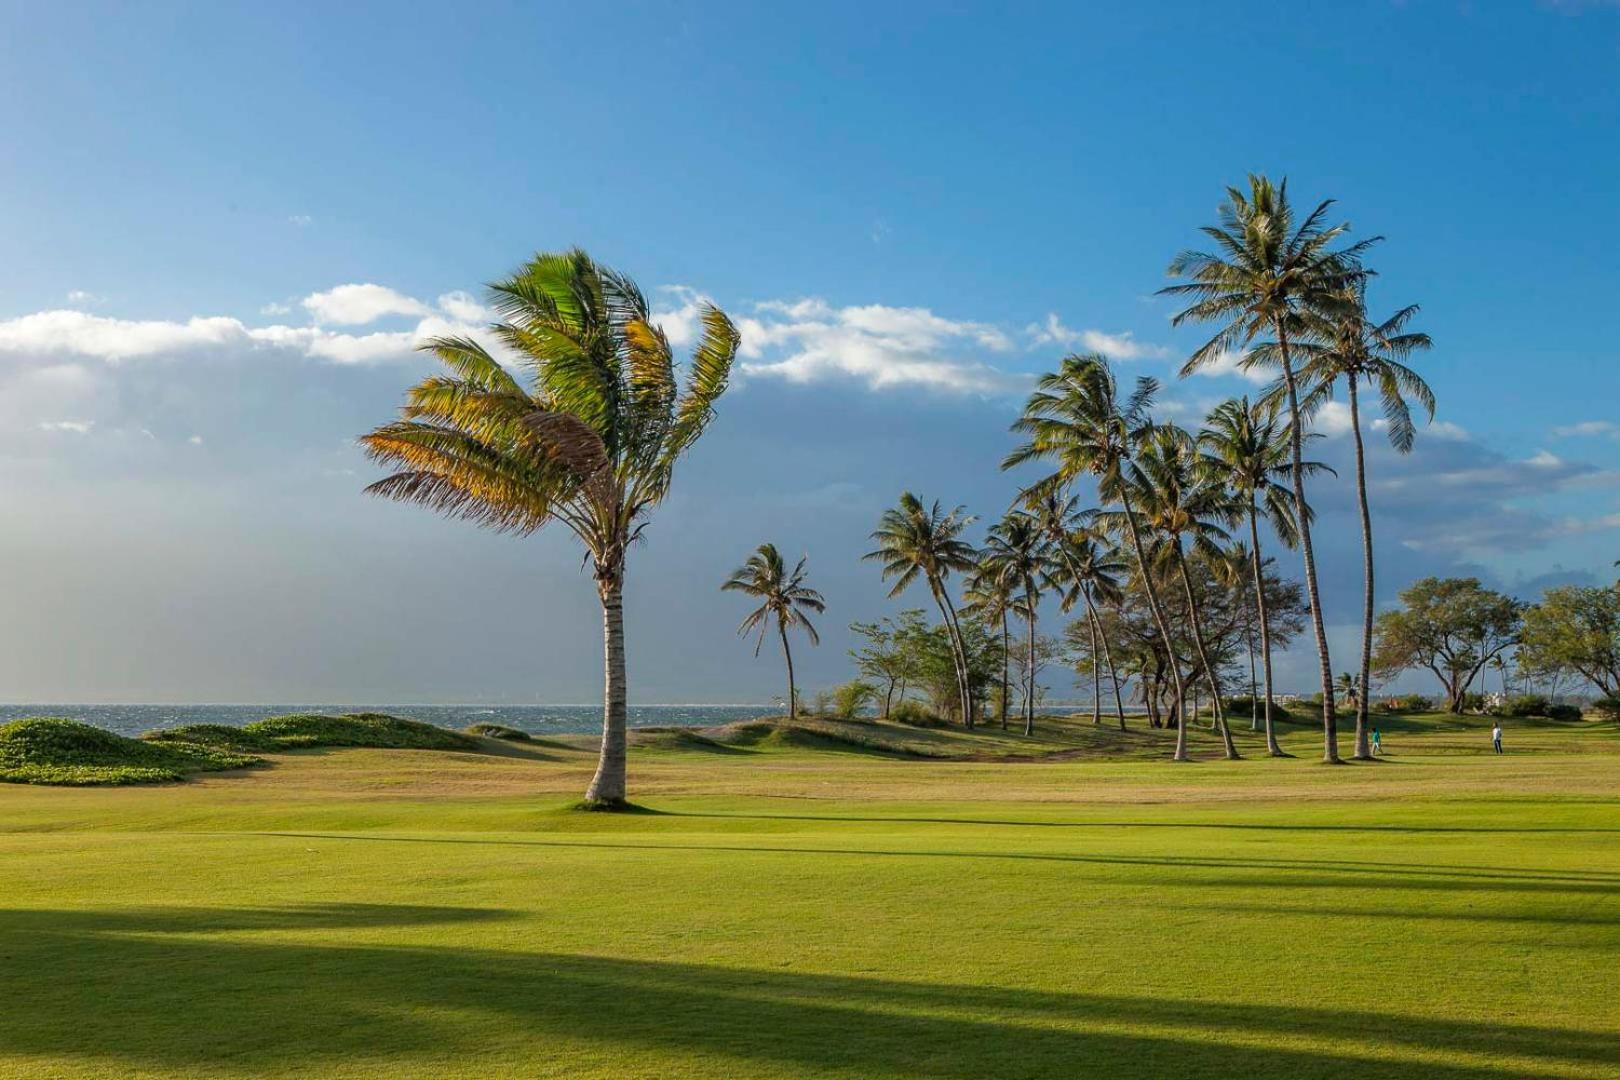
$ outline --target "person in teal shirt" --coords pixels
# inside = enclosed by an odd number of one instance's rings
[[[1371,733],[1371,748],[1374,755],[1381,755],[1381,734],[1378,728],[1374,727]]]

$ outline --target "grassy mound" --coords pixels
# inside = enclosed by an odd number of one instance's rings
[[[477,750],[479,743],[473,736],[421,722],[379,713],[356,713],[343,715],[297,714],[268,718],[245,725],[241,730],[249,736],[266,738],[280,749],[319,747],[355,747],[401,749],[454,750]]]
[[[467,734],[510,741],[529,742],[533,741],[529,733],[513,727],[490,722],[477,722],[464,729]]]
[[[721,744],[759,749],[804,749],[915,758],[955,756],[906,738],[900,731],[886,732],[874,724],[857,721],[838,721],[804,718],[796,722],[770,719],[743,721],[708,730],[707,735]]]
[[[207,747],[237,753],[271,752],[281,747],[275,740],[265,735],[252,733],[240,727],[219,724],[201,723],[150,731],[141,735],[140,739],[146,742],[166,745],[183,744]]]
[[[127,738],[74,720],[59,718],[31,718],[0,725],[0,782],[66,785],[130,784],[178,781],[191,773],[240,768],[262,763],[262,759],[219,747],[180,740],[153,742]]]

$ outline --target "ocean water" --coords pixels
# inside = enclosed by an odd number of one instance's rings
[[[268,705],[187,705],[49,704],[45,705],[0,705],[0,723],[27,717],[51,716],[71,718],[130,737],[151,730],[197,723],[211,723],[239,726],[267,717],[300,712],[335,714],[368,711],[382,712],[456,729],[478,722],[498,723],[539,735],[600,732],[601,705],[490,706],[478,705],[347,705],[292,704]],[[781,708],[768,705],[631,705],[628,710],[630,727],[669,726],[710,726],[779,713]]]

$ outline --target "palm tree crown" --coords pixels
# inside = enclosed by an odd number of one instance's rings
[[[1226,400],[1210,412],[1197,439],[1203,452],[1203,466],[1211,478],[1225,485],[1245,509],[1252,504],[1271,524],[1279,537],[1289,548],[1298,543],[1294,493],[1288,479],[1292,471],[1287,426],[1275,405],[1264,401],[1252,404],[1247,397]],[[1330,469],[1318,462],[1304,462],[1306,475]]]
[[[781,640],[788,671],[788,709],[790,719],[797,719],[797,694],[787,630],[796,626],[804,630],[812,645],[819,645],[819,636],[806,611],[820,613],[825,610],[825,602],[820,592],[805,585],[807,557],[802,557],[790,573],[774,544],[766,543],[760,545],[743,566],[738,568],[721,586],[721,590],[740,592],[759,600],[761,604],[740,623],[738,631],[742,636],[758,629],[755,653],[756,658],[773,623]]]

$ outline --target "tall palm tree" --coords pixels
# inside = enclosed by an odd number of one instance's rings
[[[973,519],[960,506],[947,513],[936,499],[930,508],[910,492],[902,492],[898,505],[884,512],[878,528],[870,536],[879,546],[862,558],[883,562],[882,579],[896,579],[888,596],[897,597],[920,576],[926,583],[940,611],[951,644],[963,724],[970,731],[974,726],[973,702],[966,651],[957,614],[945,584],[950,572],[971,573],[977,560],[975,549],[960,536]]]
[[[1102,633],[1096,602],[1117,603],[1121,595],[1120,580],[1127,570],[1111,549],[1100,542],[1100,534],[1086,523],[1095,515],[1079,508],[1079,498],[1051,490],[1037,493],[1029,503],[1029,511],[1039,521],[1053,549],[1053,582],[1061,587],[1060,610],[1067,613],[1078,599],[1084,603],[1091,645],[1093,672],[1093,718],[1096,725],[1101,723],[1099,650],[1109,672],[1121,731],[1127,727],[1119,679],[1107,637]]]
[[[1265,696],[1264,722],[1268,752],[1271,756],[1285,756],[1277,739],[1272,715],[1273,671],[1262,554],[1258,521],[1263,512],[1281,541],[1291,549],[1297,544],[1298,532],[1295,522],[1296,495],[1288,479],[1293,469],[1290,438],[1276,408],[1265,403],[1251,404],[1246,397],[1225,401],[1209,414],[1199,438],[1207,471],[1225,485],[1240,504],[1247,519],[1255,601],[1257,606]],[[1307,474],[1327,467],[1315,462],[1301,462],[1301,468]]]
[[[1250,175],[1248,193],[1233,186],[1219,212],[1219,223],[1201,230],[1216,244],[1217,252],[1184,251],[1170,262],[1168,274],[1189,280],[1161,289],[1161,293],[1189,298],[1192,303],[1173,317],[1173,326],[1190,321],[1222,322],[1219,332],[1192,354],[1180,372],[1184,377],[1268,334],[1277,342],[1276,356],[1289,403],[1292,480],[1297,503],[1305,506],[1301,416],[1293,349],[1310,315],[1343,311],[1347,291],[1366,276],[1359,258],[1377,237],[1337,249],[1331,247],[1348,231],[1348,224],[1329,225],[1326,219],[1332,200],[1323,201],[1298,224],[1288,198],[1286,180],[1277,186],[1262,175]],[[1332,668],[1325,630],[1309,523],[1301,520],[1299,534],[1319,661],[1323,701],[1324,761],[1339,763]]]
[[[369,456],[400,470],[366,488],[372,494],[425,506],[501,531],[528,534],[555,520],[575,534],[587,552],[603,611],[605,684],[603,734],[598,767],[585,795],[587,804],[610,809],[625,806],[627,696],[622,602],[626,551],[645,528],[649,513],[669,492],[675,464],[705,430],[727,382],[740,337],[730,320],[715,306],[702,307],[702,331],[684,380],[678,377],[668,338],[651,320],[645,298],[630,278],[593,262],[582,250],[537,255],[513,275],[489,286],[490,303],[501,318],[490,330],[527,376],[522,383],[473,338],[439,337],[423,346],[450,370],[411,387],[399,421],[381,426],[360,439]]]
[[[1016,604],[1025,618],[1028,634],[1026,665],[1027,678],[1024,699],[1025,736],[1033,735],[1035,712],[1035,680],[1037,665],[1037,618],[1042,589],[1050,580],[1053,568],[1051,544],[1041,523],[1028,512],[1015,510],[1008,513],[990,529],[982,555],[991,565],[1000,567],[1002,575],[1016,583],[1019,593]]]
[[[797,720],[797,698],[793,664],[787,631],[792,626],[802,627],[812,645],[819,645],[819,635],[805,612],[822,613],[826,608],[821,593],[805,585],[807,557],[802,557],[790,574],[786,569],[784,561],[773,544],[765,543],[760,545],[743,566],[738,568],[720,588],[724,591],[738,591],[760,600],[760,605],[743,620],[738,631],[741,636],[759,629],[755,652],[757,658],[773,619],[782,645],[787,670],[789,720]]]
[[[1014,591],[1016,586],[999,561],[987,559],[981,551],[978,562],[965,586],[960,615],[976,620],[993,632],[1000,630],[1003,666],[1000,684],[1001,700],[999,721],[1002,731],[1008,730],[1010,703],[1010,638],[1009,617],[1014,604]]]
[[[1312,335],[1295,346],[1301,358],[1299,381],[1309,389],[1300,408],[1308,415],[1333,394],[1337,382],[1344,381],[1354,444],[1357,495],[1362,539],[1364,581],[1362,642],[1356,700],[1355,759],[1371,760],[1368,706],[1374,612],[1375,564],[1358,394],[1361,383],[1378,389],[1388,436],[1397,453],[1410,453],[1417,435],[1409,398],[1419,404],[1432,422],[1435,412],[1435,396],[1421,376],[1404,363],[1416,352],[1432,347],[1430,336],[1406,328],[1419,309],[1417,305],[1405,307],[1379,323],[1367,318],[1364,288],[1357,284],[1350,292],[1348,305],[1330,316],[1312,315],[1307,325]]]
[[[1192,638],[1211,694],[1213,714],[1221,733],[1227,759],[1239,757],[1225,718],[1218,669],[1209,650],[1200,610],[1188,566],[1184,544],[1190,543],[1197,554],[1209,559],[1219,558],[1221,547],[1229,538],[1222,524],[1235,518],[1236,509],[1227,489],[1202,468],[1195,441],[1187,431],[1173,425],[1161,425],[1144,442],[1132,461],[1130,485],[1136,489],[1143,522],[1162,542],[1158,547],[1167,569],[1176,572],[1182,583]],[[1177,733],[1177,757],[1185,758],[1186,722],[1182,722]]]
[[[1027,439],[1003,460],[1003,470],[1031,461],[1052,461],[1054,473],[1026,489],[1021,498],[1038,498],[1047,490],[1065,492],[1080,476],[1095,476],[1101,499],[1119,503],[1156,628],[1166,643],[1173,641],[1149,563],[1127,474],[1137,447],[1152,427],[1148,412],[1159,383],[1150,377],[1139,377],[1132,395],[1122,404],[1118,399],[1116,381],[1107,359],[1099,354],[1065,356],[1058,371],[1043,375],[1011,429]],[[1186,695],[1178,667],[1170,665],[1178,717]],[[1187,760],[1184,747],[1178,750],[1177,760]]]

